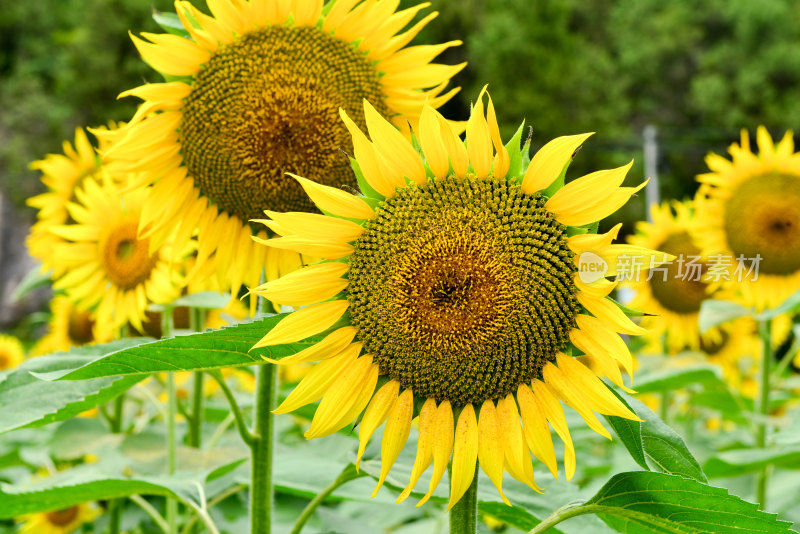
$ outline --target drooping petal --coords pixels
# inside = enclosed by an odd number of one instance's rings
[[[477,422],[474,409],[471,404],[467,404],[462,410],[456,426],[454,439],[450,493],[450,498],[447,508],[447,512],[460,500],[471,484],[476,474],[478,451],[478,433]]]
[[[390,410],[394,404],[398,397],[399,387],[399,382],[395,380],[391,380],[379,389],[372,399],[359,426],[359,444],[356,463],[356,469],[360,469],[360,462],[370,438],[375,431],[387,418]]]
[[[502,486],[504,459],[504,448],[501,429],[497,414],[492,400],[486,400],[481,407],[478,420],[478,460],[481,467],[497,489],[505,503],[511,505],[502,490]]]
[[[435,436],[436,412],[436,401],[432,398],[428,398],[422,407],[419,416],[419,428],[416,455],[409,483],[404,489],[397,499],[398,503],[404,501],[410,494],[422,474],[433,461],[433,447]]]
[[[453,449],[454,441],[454,419],[451,405],[449,401],[445,400],[438,407],[435,415],[435,419],[433,443],[433,462],[434,466],[428,491],[424,497],[416,504],[417,508],[427,502],[440,482],[446,470],[450,460]]]
[[[413,412],[413,394],[411,389],[406,389],[397,398],[389,412],[381,446],[381,470],[378,482],[371,496],[375,496],[384,483],[385,479],[398,457],[409,436]]]

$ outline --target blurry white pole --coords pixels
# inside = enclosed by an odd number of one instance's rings
[[[646,209],[647,220],[651,222],[650,213],[650,207],[651,205],[660,203],[660,191],[657,164],[658,158],[657,128],[653,125],[646,125],[643,132],[643,144],[645,178],[651,178],[645,189]]]

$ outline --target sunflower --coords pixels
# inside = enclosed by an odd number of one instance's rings
[[[602,278],[587,282],[578,275],[579,255],[590,251],[606,262],[608,276],[617,274],[619,256],[656,253],[639,247],[611,244],[620,226],[603,235],[587,233],[587,226],[619,209],[639,188],[620,187],[630,166],[592,173],[559,188],[559,178],[575,151],[590,134],[557,138],[541,148],[524,172],[518,146],[508,149],[502,145],[495,110],[489,98],[485,114],[482,91],[467,122],[465,145],[439,113],[425,105],[416,131],[420,152],[369,103],[363,103],[370,140],[344,110],[340,112],[353,138],[357,166],[364,179],[364,197],[295,177],[324,214],[267,212],[266,225],[281,236],[264,242],[271,247],[293,250],[326,259],[254,289],[263,296],[301,308],[282,319],[253,348],[296,342],[319,334],[318,343],[278,363],[283,365],[319,361],[275,412],[286,413],[322,398],[305,437],[314,438],[331,434],[360,418],[358,463],[373,432],[384,423],[378,491],[408,438],[413,418],[419,416],[419,440],[411,480],[398,500],[407,498],[423,472],[433,463],[433,476],[423,504],[432,495],[453,455],[449,507],[453,506],[470,486],[478,462],[501,493],[503,470],[536,490],[530,452],[558,476],[549,422],[565,443],[565,473],[571,479],[575,470],[574,449],[559,399],[575,409],[597,433],[611,437],[592,411],[637,419],[607,388],[596,372],[623,387],[619,364],[630,371],[632,357],[618,333],[642,333],[607,296],[617,283]],[[585,355],[571,356],[570,343]]]
[[[148,303],[169,303],[179,295],[183,282],[181,275],[170,266],[166,245],[152,251],[148,238],[137,237],[137,230],[148,192],[145,188],[131,189],[124,184],[118,184],[105,174],[100,180],[85,180],[82,187],[76,190],[76,202],[68,203],[67,209],[75,224],[55,226],[50,230],[67,241],[55,246],[52,252],[54,260],[71,267],[67,274],[55,280],[54,288],[65,292],[80,310],[92,310],[91,319],[102,326],[104,331],[112,331],[130,322],[139,332],[143,330],[142,322]]]
[[[639,221],[636,226],[636,233],[627,239],[631,244],[667,252],[677,257],[674,261],[652,269],[644,268],[626,284],[636,293],[631,306],[651,315],[642,318],[642,324],[649,329],[648,337],[657,338],[664,336],[667,351],[674,354],[683,350],[700,350],[702,344],[719,344],[721,334],[715,330],[701,336],[698,323],[701,304],[710,297],[711,284],[708,277],[710,267],[693,237],[694,207],[692,203],[675,201],[650,206],[651,222]]]
[[[21,524],[18,530],[19,534],[71,534],[77,531],[82,525],[94,521],[100,514],[98,507],[94,504],[83,503],[69,508],[42,513],[28,514],[21,516],[16,520]]]
[[[48,188],[46,192],[28,199],[27,204],[37,209],[37,221],[32,227],[26,243],[31,255],[40,261],[44,272],[52,271],[54,276],[61,276],[65,271],[65,266],[55,261],[52,254],[53,246],[63,240],[49,231],[53,226],[65,224],[70,220],[66,204],[75,199],[74,192],[85,178],[99,175],[103,170],[104,166],[98,157],[83,128],[75,128],[74,146],[68,141],[63,141],[63,154],[48,154],[44,159],[33,162],[30,168],[41,171],[43,184]],[[111,146],[109,137],[104,135],[100,142],[101,149],[106,149]],[[109,129],[101,127],[97,130],[110,133],[117,127],[113,123]]]
[[[13,336],[0,334],[0,372],[15,369],[25,358],[25,351],[19,339]]]
[[[105,156],[130,171],[143,171],[142,183],[155,183],[142,219],[142,233],[159,245],[175,226],[184,237],[199,230],[198,266],[216,251],[218,277],[236,294],[243,281],[250,286],[258,284],[263,268],[270,280],[308,263],[295,253],[255,246],[250,237],[257,231],[247,222],[266,210],[315,210],[300,186],[284,173],[295,172],[334,187],[358,187],[347,157],[340,151],[352,149],[347,131],[337,118],[340,106],[355,115],[364,97],[375,104],[382,115],[403,129],[417,122],[423,102],[442,105],[458,90],[443,93],[451,77],[464,67],[430,63],[442,50],[461,43],[406,47],[409,41],[437,14],[431,14],[399,34],[427,3],[396,12],[397,1],[365,0],[337,0],[323,7],[323,0],[207,0],[212,16],[206,15],[187,2],[175,3],[189,39],[173,35],[143,34],[144,39],[132,37],[144,60],[174,82],[148,84],[122,94],[141,97],[145,102],[127,128],[126,137]],[[355,119],[363,126],[363,116]]]
[[[113,337],[113,332],[107,329],[104,324],[98,323],[92,319],[90,311],[77,308],[66,295],[55,295],[50,303],[51,317],[47,327],[47,332],[36,344],[30,352],[34,355],[40,355],[55,352],[67,351],[71,348],[93,343],[104,343],[110,341]]]
[[[697,211],[697,239],[704,254],[728,258],[730,274],[725,284],[740,291],[742,300],[758,310],[775,307],[800,288],[800,157],[794,150],[792,132],[787,132],[776,146],[764,126],[757,129],[758,156],[751,151],[748,133],[742,130],[740,143],[730,146],[731,161],[712,153],[705,159],[711,172],[697,176],[701,186],[696,197]]]

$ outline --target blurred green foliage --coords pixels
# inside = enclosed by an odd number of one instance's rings
[[[663,197],[681,197],[694,192],[694,176],[705,169],[703,158],[710,150],[721,152],[738,137],[738,130],[764,124],[776,135],[800,123],[800,5],[790,0],[715,0],[671,2],[652,0],[433,0],[432,8],[441,13],[415,41],[421,43],[461,39],[465,43],[442,54],[445,62],[469,61],[469,66],[455,80],[464,90],[443,109],[453,119],[466,118],[470,102],[488,82],[506,138],[524,118],[532,128],[534,149],[555,136],[586,131],[598,131],[575,162],[570,176],[637,159],[628,181],[637,183],[643,178],[641,129],[649,123],[658,126]],[[150,16],[151,3],[143,0],[54,0],[27,2],[0,0],[0,183],[18,205],[39,189],[38,178],[26,168],[29,162],[59,149],[62,139],[71,139],[74,127],[130,118],[136,99],[115,101],[116,94],[147,79],[157,81],[159,77],[140,60],[126,32],[158,31]],[[644,216],[641,197],[620,217],[629,220]],[[155,9],[172,10],[169,0],[153,0]],[[413,6],[419,0],[402,0],[401,7]]]
[[[73,140],[75,126],[97,126],[112,120],[127,120],[135,109],[135,100],[117,101],[116,95],[126,89],[141,84],[144,76],[151,76],[152,71],[140,59],[126,31],[157,31],[157,26],[151,18],[151,2],[140,0],[38,0],[32,1],[0,0],[0,189],[18,205],[22,205],[25,198],[41,190],[38,174],[28,169],[28,163],[51,152],[60,152],[62,139]],[[165,10],[171,7],[170,0],[153,0],[154,7]]]

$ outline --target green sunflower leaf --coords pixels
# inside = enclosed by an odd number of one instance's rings
[[[142,380],[145,376],[102,378],[79,383],[69,382],[53,383],[37,378],[44,374],[62,374],[71,372],[95,360],[98,356],[111,351],[123,349],[145,342],[148,338],[121,340],[106,344],[78,348],[68,352],[34,358],[25,362],[0,383],[0,434],[26,426],[39,426],[72,418],[82,412],[106,403]]]
[[[288,314],[279,314],[221,329],[168,338],[121,350],[107,345],[95,346],[100,350],[105,349],[101,356],[76,369],[40,374],[41,378],[49,380],[86,380],[95,378],[132,375],[139,376],[162,372],[179,371],[197,371],[228,367],[246,366],[266,363],[263,357],[277,360],[294,354],[316,343],[320,338],[313,337],[298,343],[273,346],[250,350],[260,339]]]
[[[706,473],[710,478],[736,476],[759,471],[769,465],[779,465],[785,468],[800,469],[800,446],[786,447],[762,449],[755,449],[751,448],[727,451],[718,454],[708,459],[703,466]]]
[[[697,481],[670,474],[649,472],[628,472],[615,475],[586,503],[572,507],[561,512],[563,518],[589,513],[594,514],[618,532],[634,534],[717,533],[782,533],[789,532],[790,523],[778,520],[776,515],[759,511],[756,505],[729,494],[727,490],[706,485]]]
[[[717,326],[741,317],[752,315],[752,310],[733,302],[717,299],[709,299],[702,302],[699,314],[699,328],[701,333],[705,333]]]
[[[703,482],[708,481],[700,465],[691,453],[681,437],[638,400],[612,389],[619,399],[643,420],[643,424],[613,416],[605,416],[607,420],[618,435],[636,463],[646,469],[679,475]]]
[[[51,280],[52,271],[42,272],[40,265],[37,264],[25,275],[13,291],[11,295],[11,302],[19,302],[22,298],[40,287],[43,287],[52,283]]]
[[[25,514],[64,509],[81,503],[118,498],[134,495],[155,495],[172,497],[195,509],[202,509],[205,505],[203,483],[219,476],[219,472],[240,465],[241,459],[219,468],[202,473],[180,474],[169,476],[146,476],[126,477],[121,473],[109,474],[90,464],[85,465],[47,477],[23,486],[19,485],[0,484],[0,519],[9,519]]]

